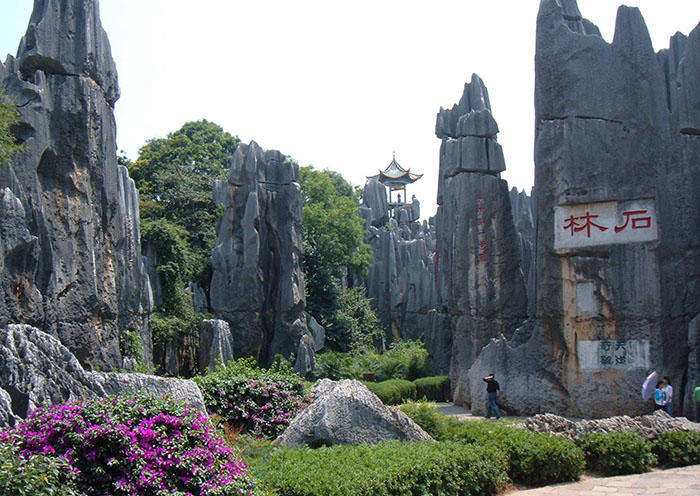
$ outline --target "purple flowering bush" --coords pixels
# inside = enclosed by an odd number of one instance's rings
[[[224,442],[208,418],[201,412],[166,398],[154,398],[140,394],[132,396],[84,400],[34,410],[27,419],[11,429],[0,432],[0,443],[11,443],[25,460],[37,455],[61,458],[80,492],[89,496],[163,496],[167,495],[188,496],[208,496],[253,495],[257,494],[253,480],[247,473],[247,467]]]
[[[240,429],[245,433],[260,437],[275,438],[286,428],[298,410],[307,405],[310,400],[305,397],[304,383],[301,377],[283,363],[278,362],[269,369],[260,369],[253,358],[248,358],[230,362],[211,374],[195,378],[202,392],[208,412],[217,415],[228,425]]]

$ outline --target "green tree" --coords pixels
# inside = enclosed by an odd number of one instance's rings
[[[209,262],[210,253],[217,240],[216,226],[222,211],[213,203],[212,190],[215,179],[226,179],[228,168],[239,140],[215,124],[204,120],[189,122],[165,138],[150,139],[140,151],[138,159],[129,165],[130,175],[135,181],[140,193],[140,212],[142,219],[166,219],[186,230],[193,262],[191,278],[203,287],[207,287],[211,276]]]
[[[18,124],[20,120],[20,115],[17,106],[12,103],[5,93],[4,87],[0,86],[0,165],[7,163],[13,154],[22,149],[22,145],[17,142],[12,132],[12,127]]]
[[[328,343],[333,349],[344,350],[349,349],[351,331],[348,321],[339,315],[341,294],[340,283],[344,274],[343,267],[347,267],[352,273],[362,275],[366,272],[371,256],[370,248],[364,241],[363,221],[359,214],[359,206],[358,195],[354,188],[337,173],[332,171],[319,171],[309,166],[300,168],[300,176],[303,204],[303,243],[304,255],[303,262],[307,292],[307,308],[326,328]]]
[[[344,324],[349,342],[349,349],[355,354],[367,353],[381,349],[383,333],[377,316],[372,308],[364,287],[354,287],[343,291],[340,296],[339,303],[338,318]]]

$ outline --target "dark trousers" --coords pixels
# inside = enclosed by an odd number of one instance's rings
[[[664,405],[664,409],[671,417],[675,416],[673,414],[673,403],[671,402],[669,402]]]
[[[500,412],[496,404],[496,400],[497,394],[496,392],[488,392],[488,404],[487,409],[486,418],[490,418],[492,411],[498,420],[501,416]]]
[[[696,412],[695,419],[697,423],[700,423],[700,402],[696,401],[695,402],[695,410]]]

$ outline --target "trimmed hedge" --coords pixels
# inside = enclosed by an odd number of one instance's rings
[[[506,485],[507,479],[505,472],[505,457],[502,451],[457,443],[426,442],[416,443],[393,441],[378,444],[357,446],[339,445],[312,450],[304,448],[279,451],[269,459],[256,464],[253,469],[263,488],[284,496],[377,496],[400,495],[485,495],[494,494]]]
[[[659,435],[652,443],[652,450],[657,457],[659,465],[668,466],[683,466],[700,464],[700,432],[675,431],[677,432],[666,432]]]
[[[429,401],[438,401],[436,402],[450,401],[450,379],[446,376],[432,376],[428,377],[420,378],[413,381],[417,389],[417,399],[425,399]]]
[[[450,427],[442,438],[477,444],[487,448],[504,450],[508,457],[508,474],[514,482],[530,485],[545,485],[560,482],[578,480],[585,466],[584,452],[571,441],[560,437],[534,433],[524,429],[486,421],[465,421]]]
[[[590,434],[580,440],[579,444],[586,456],[586,464],[588,469],[605,475],[620,475],[647,472],[656,462],[656,458],[652,451],[652,445],[633,432],[599,432]]]
[[[384,381],[375,383],[371,382],[364,382],[368,389],[378,396],[385,405],[399,405],[406,400],[415,400],[417,391],[416,385],[413,382],[401,379],[391,379]]]

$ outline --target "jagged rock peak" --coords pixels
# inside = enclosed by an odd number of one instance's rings
[[[440,108],[437,116],[436,129],[436,135],[441,139],[447,137],[454,137],[470,135],[492,137],[499,131],[492,116],[488,91],[481,78],[477,74],[472,74],[471,82],[465,83],[463,93],[459,102],[450,109]],[[476,122],[460,124],[460,120],[469,115],[476,111],[479,116],[473,118],[480,123],[477,127]],[[477,134],[477,130],[482,132],[486,134]],[[475,134],[468,134],[473,131]]]
[[[112,107],[119,97],[119,90],[116,66],[112,58],[110,45],[100,20],[98,0],[35,0],[33,10],[28,28],[20,43],[17,54],[23,79],[30,79],[36,70],[40,70],[48,74],[89,76],[101,89]]]

